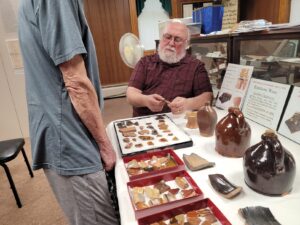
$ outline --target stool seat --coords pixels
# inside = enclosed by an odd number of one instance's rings
[[[0,142],[0,163],[4,163],[10,161],[14,159],[22,149],[25,143],[24,139],[20,138],[16,139],[15,139],[3,141]]]
[[[16,158],[20,151],[21,152],[22,152],[23,157],[29,172],[30,176],[32,177],[34,176],[29,163],[25,152],[24,147],[25,142],[23,138],[17,138],[19,139],[14,139],[2,141],[0,141],[0,164],[4,169],[6,174],[12,190],[17,204],[20,209],[22,205],[13,180],[9,169],[6,163]]]

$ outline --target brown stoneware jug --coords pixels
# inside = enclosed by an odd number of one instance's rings
[[[191,112],[187,114],[187,122],[186,127],[190,129],[196,129],[198,128],[197,119],[197,112]]]
[[[267,195],[284,195],[290,192],[292,188],[293,184],[295,178],[296,170],[295,160],[290,152],[283,147],[278,139],[277,135],[271,130],[270,130],[261,135],[261,142],[260,142],[248,148],[244,155],[243,162],[245,181],[248,186],[254,190],[260,193]]]
[[[216,150],[219,154],[230,157],[242,157],[247,149],[250,145],[251,129],[249,125],[246,121],[243,114],[239,109],[240,108],[230,107],[228,110],[228,115],[223,118],[217,123],[216,128],[215,134],[216,138]]]
[[[212,107],[210,102],[206,102],[204,106],[200,107],[200,108],[197,113],[197,120],[200,133],[201,136],[208,137],[213,136],[214,134],[215,129],[217,121],[217,116],[216,112],[213,107]]]

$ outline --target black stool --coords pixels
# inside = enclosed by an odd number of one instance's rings
[[[24,147],[25,142],[23,138],[18,138],[20,139],[15,139],[3,141],[0,141],[0,164],[4,169],[8,179],[15,198],[17,204],[20,209],[22,206],[21,202],[19,197],[13,180],[8,167],[7,167],[6,163],[16,158],[16,157],[19,153],[21,150],[22,153],[31,177],[33,177],[34,176],[29,163],[25,152]]]

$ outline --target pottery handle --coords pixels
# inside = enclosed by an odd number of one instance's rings
[[[274,140],[274,139],[272,140],[268,140],[269,144],[271,147],[272,145],[275,158],[275,170],[279,173],[283,171],[284,165],[284,149],[283,149],[281,144],[278,140]]]
[[[233,112],[234,114],[237,118],[240,123],[242,122],[243,119],[244,121],[244,116],[242,112],[238,109],[234,109]]]

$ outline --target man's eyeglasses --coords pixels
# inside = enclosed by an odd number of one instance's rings
[[[167,33],[166,33],[164,34],[163,35],[163,39],[164,41],[168,41],[169,42],[173,39],[175,44],[180,44],[184,42],[186,40],[182,38],[177,36],[173,36]]]

